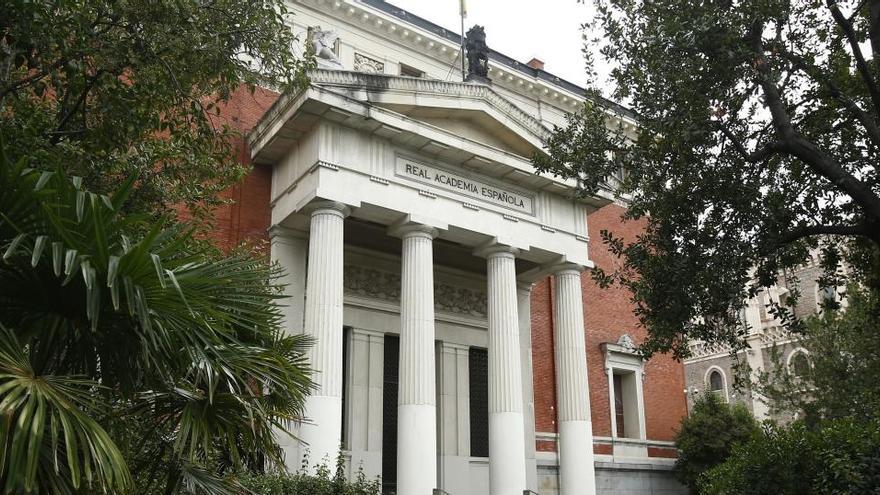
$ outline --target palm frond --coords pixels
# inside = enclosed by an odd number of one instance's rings
[[[10,345],[1,357],[0,403],[15,421],[6,423],[2,440],[19,450],[4,452],[2,473],[16,472],[20,482],[41,483],[41,491],[64,493],[92,483],[112,491],[130,481],[123,455],[135,462],[134,472],[160,472],[192,466],[190,486],[181,478],[167,482],[210,493],[206,467],[213,463],[238,468],[259,454],[270,462],[281,462],[274,433],[302,415],[304,398],[313,385],[305,358],[309,339],[281,333],[279,269],[244,252],[220,256],[196,239],[191,228],[122,211],[132,180],[126,181],[114,195],[98,195],[85,190],[80,179],[66,177],[61,171],[43,172],[8,163],[0,156],[0,295],[0,325],[6,325]],[[19,460],[23,448],[32,453]]]
[[[0,413],[5,419],[0,434],[0,476],[5,479],[5,492],[15,492],[22,489],[26,492],[37,491],[40,485],[41,463],[45,469],[44,453],[52,453],[51,465],[56,475],[64,471],[70,476],[62,482],[76,489],[84,488],[82,484],[106,492],[123,491],[131,485],[131,478],[124,458],[105,430],[86,413],[96,413],[99,406],[94,400],[94,391],[101,387],[94,381],[82,378],[59,376],[40,376],[35,374],[22,347],[10,329],[0,326]]]

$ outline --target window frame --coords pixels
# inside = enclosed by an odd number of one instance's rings
[[[810,358],[810,354],[808,350],[802,347],[797,347],[789,354],[786,360],[786,370],[791,376],[796,377],[800,377],[800,375],[794,372],[793,361],[796,356],[802,355],[806,361],[808,368],[812,369],[812,362]]]
[[[611,425],[611,436],[612,440],[646,441],[646,417],[643,385],[644,377],[644,361],[632,345],[632,339],[627,335],[623,335],[617,343],[605,343],[601,345],[605,353],[605,366],[608,391]],[[619,437],[616,418],[616,394],[614,388],[614,375],[623,375],[621,381],[626,379],[625,375],[631,375],[636,396],[634,402],[636,406],[635,416],[637,420],[635,426],[628,420],[624,426],[624,434],[637,427],[637,433]],[[626,416],[626,408],[624,412]]]
[[[730,402],[728,391],[728,383],[726,374],[720,366],[713,365],[706,370],[703,381],[707,395],[708,393],[715,394],[724,400],[725,404]],[[710,375],[715,372],[720,374],[722,382],[722,388],[719,390],[715,390],[711,388],[711,382]]]

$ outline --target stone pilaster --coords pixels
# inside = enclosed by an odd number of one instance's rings
[[[471,491],[471,479],[461,474],[470,471],[470,420],[469,397],[469,348],[465,345],[443,342],[439,344],[438,361],[439,432],[440,472],[441,488],[450,494],[467,493]]]
[[[519,320],[515,266],[515,249],[501,245],[494,245],[478,253],[487,258],[488,297],[488,369],[489,451],[490,494],[497,495],[520,493],[526,488],[524,430],[519,332]]]
[[[304,323],[305,332],[314,337],[315,341],[308,354],[316,388],[306,401],[306,411],[307,421],[300,427],[300,438],[304,442],[303,453],[307,452],[310,468],[313,472],[316,464],[324,463],[332,467],[338,454],[341,441],[343,362],[343,224],[349,210],[339,203],[322,202],[312,205],[311,215]]]
[[[519,283],[517,291],[519,320],[520,350],[522,373],[522,383],[524,430],[525,462],[526,476],[526,488],[535,492],[538,491],[536,449],[533,383],[534,385],[532,357],[531,322],[531,309],[530,300],[532,283]]]
[[[301,334],[303,329],[306,271],[306,262],[308,250],[308,233],[277,226],[269,228],[270,244],[270,260],[282,267],[284,272],[279,281],[284,287],[284,295],[288,297],[280,304],[283,317],[282,325],[286,334]],[[294,471],[300,468],[300,448],[297,439],[300,435],[297,425],[289,425],[287,429],[294,434],[279,430],[276,434],[276,438],[284,453],[284,457],[287,469]]]
[[[392,233],[402,238],[401,310],[399,380],[397,475],[397,494],[402,495],[430,495],[437,485],[435,365],[435,340],[433,278],[433,239],[437,233],[433,228],[417,224],[406,224],[392,229]]]
[[[351,456],[352,473],[360,467],[369,479],[381,475],[382,467],[383,380],[384,348],[384,333],[352,327],[348,344],[347,389],[344,420],[346,436],[343,441]]]
[[[581,276],[580,269],[573,266],[565,266],[555,273],[556,294],[554,311],[555,331],[555,356],[557,387],[558,425],[559,440],[558,445],[560,486],[562,495],[594,495],[596,491],[586,354]]]

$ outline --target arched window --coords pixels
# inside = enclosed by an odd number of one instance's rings
[[[723,378],[720,372],[715,370],[710,373],[710,390],[713,392],[723,392]]]
[[[789,364],[788,362],[789,372],[795,376],[802,377],[808,372],[811,367],[808,356],[804,350],[795,350],[789,358]]]
[[[706,380],[707,386],[710,393],[714,394],[726,402],[727,398],[725,378],[723,373],[719,368],[715,367],[708,372]]]

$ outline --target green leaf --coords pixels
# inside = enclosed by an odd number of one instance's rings
[[[48,237],[44,235],[41,235],[36,238],[32,255],[31,262],[31,267],[36,267],[42,255],[43,250],[47,241],[48,241]]]
[[[38,180],[34,186],[34,190],[37,191],[41,190],[45,186],[49,179],[53,176],[53,172],[43,171]]]
[[[19,245],[24,239],[26,235],[22,233],[14,237],[7,248],[2,259],[7,260],[13,256]]]

